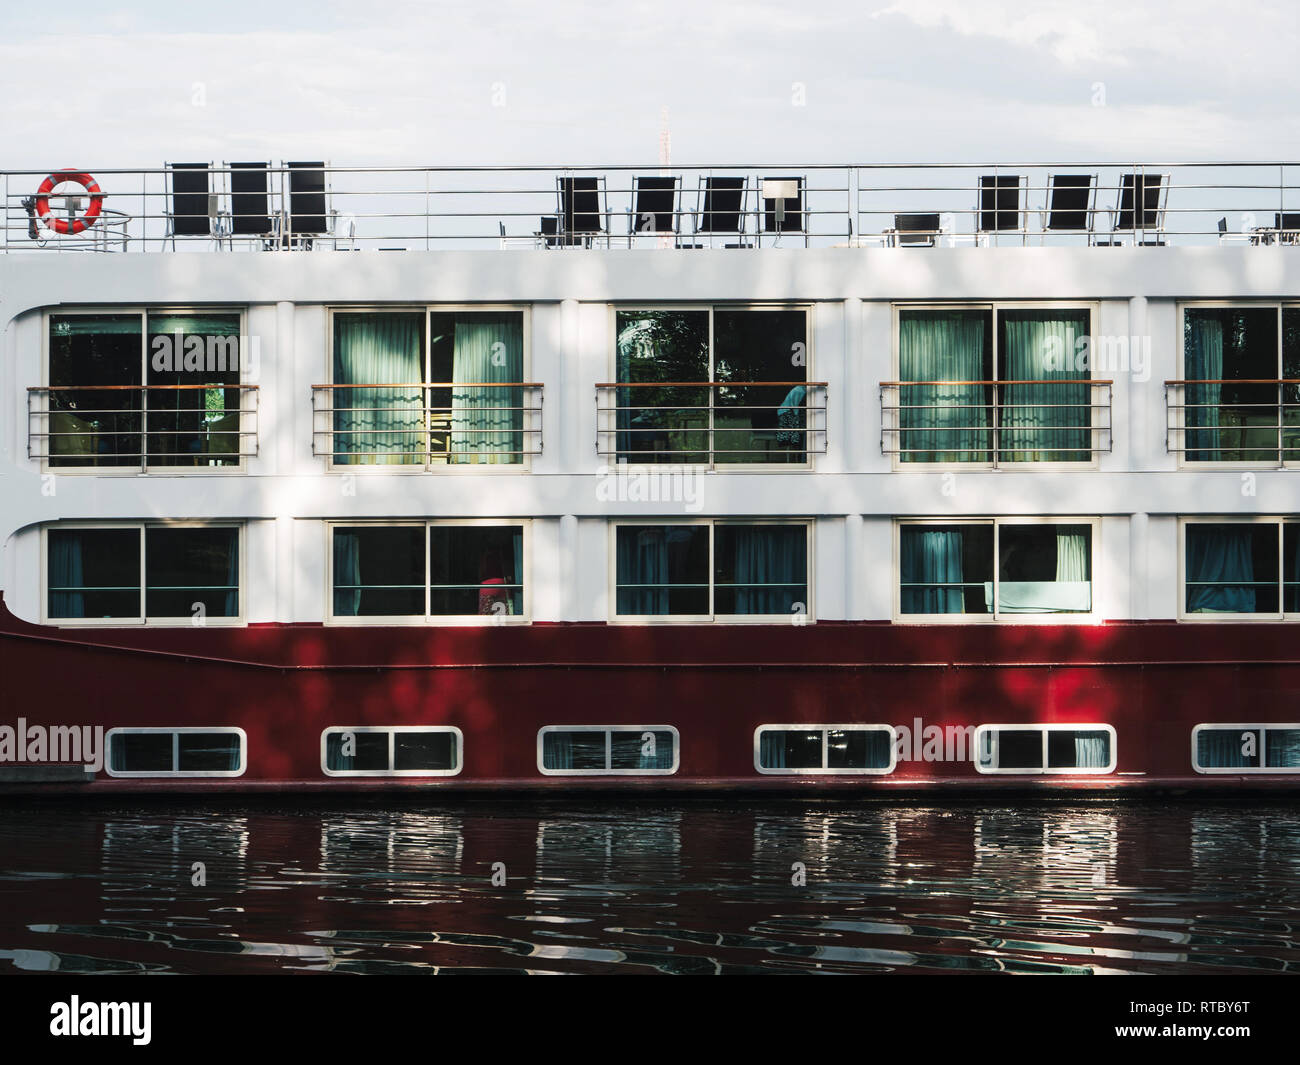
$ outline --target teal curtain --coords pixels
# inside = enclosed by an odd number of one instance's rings
[[[991,444],[990,413],[983,385],[945,383],[904,385],[899,390],[902,461],[931,462],[989,461]],[[909,382],[949,382],[984,380],[984,316],[941,312],[916,312],[900,315],[899,324],[900,381]]]
[[[618,613],[625,615],[661,615],[669,613],[669,589],[665,587],[634,587],[638,585],[666,585],[669,579],[669,548],[668,537],[672,530],[666,529],[640,529],[630,536],[621,530],[618,538],[617,553]]]
[[[1255,613],[1256,609],[1251,531],[1250,525],[1205,525],[1186,526],[1186,595],[1188,612]]]
[[[427,446],[424,428],[423,351],[424,316],[421,312],[336,314],[334,320],[334,384],[390,387],[334,388],[334,462],[345,464],[424,464]]]
[[[1186,314],[1185,331],[1185,375],[1188,380],[1207,383],[1184,385],[1186,458],[1193,461],[1216,461],[1220,459],[1221,382],[1224,372],[1224,336],[1223,323],[1221,317],[1202,317],[1189,310]]]
[[[1243,753],[1247,733],[1252,734],[1256,737],[1255,750],[1259,751],[1258,730],[1248,730],[1218,728],[1214,729],[1202,729],[1197,735],[1197,761],[1204,768],[1238,768],[1260,766],[1258,754],[1249,756]]]
[[[336,616],[350,617],[359,616],[362,595],[360,567],[360,540],[356,533],[336,529],[333,534],[334,567],[333,572],[333,611]]]
[[[1104,732],[1077,732],[1074,737],[1075,768],[1083,769],[1092,768],[1105,768],[1109,763],[1110,757],[1109,735]]]
[[[964,614],[963,563],[962,530],[904,527],[900,534],[901,560],[901,612],[905,614]]]
[[[470,387],[466,386],[521,382],[523,372],[522,318],[517,314],[475,314],[458,315],[455,324],[451,426],[451,463],[516,463],[522,460],[523,442],[522,387]]]
[[[769,769],[781,769],[786,768],[786,731],[768,730],[760,733],[760,766]]]
[[[84,575],[81,533],[65,530],[48,537],[49,561],[49,588],[54,589],[77,589],[84,587]],[[52,618],[85,618],[85,599],[83,591],[51,590],[49,594],[48,613]]]
[[[1088,311],[1000,311],[1003,334],[1003,381],[1046,382],[1033,384],[1008,384],[1001,386],[999,450],[1001,460],[1049,462],[1088,461],[1091,455],[1090,369],[1077,365],[1078,341],[1089,333]]]
[[[796,602],[806,603],[807,572],[806,557],[807,534],[804,526],[781,527],[732,527],[729,531],[736,552],[734,561],[735,597],[734,613],[738,615],[791,614]]]
[[[1300,768],[1300,730],[1269,728],[1266,732],[1266,754],[1265,765],[1269,768]]]

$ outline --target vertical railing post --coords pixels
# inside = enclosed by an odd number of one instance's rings
[[[992,439],[993,448],[991,454],[992,466],[997,467],[1000,461],[1000,436],[1001,410],[999,392],[1000,385],[995,381],[992,385],[992,407],[991,411]]]

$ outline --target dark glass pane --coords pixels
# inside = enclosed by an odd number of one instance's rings
[[[1279,613],[1278,545],[1279,527],[1276,523],[1235,522],[1231,523],[1195,523],[1186,525],[1185,578],[1187,613]]]
[[[715,526],[715,613],[722,615],[746,615],[807,613],[807,528],[802,525],[719,525]]]
[[[231,733],[181,733],[178,738],[179,770],[185,772],[220,771],[237,771],[240,767],[240,737]]]
[[[1048,767],[1053,768],[1105,768],[1110,762],[1110,734],[1103,730],[1050,730],[1048,734]]]
[[[548,732],[543,734],[543,768],[554,770],[606,770],[606,733],[600,730],[583,731]]]
[[[1287,613],[1300,613],[1300,523],[1286,523],[1284,528],[1283,571],[1282,579],[1284,588],[1285,604],[1284,608]]]
[[[998,766],[1002,769],[1042,769],[1042,732],[1037,729],[1002,729],[997,732]]]
[[[523,614],[522,526],[440,526],[430,527],[431,613],[436,616],[459,615],[486,615],[519,616]]]
[[[769,730],[760,733],[760,767],[767,769],[823,769],[822,755],[823,735],[821,730]]]
[[[882,730],[830,730],[827,737],[827,757],[828,769],[885,769],[890,765],[892,741],[891,734]]]
[[[1284,459],[1290,462],[1300,462],[1300,308],[1283,308],[1282,313],[1283,342],[1282,347],[1282,377],[1290,382],[1283,387],[1284,406],[1282,412]]]
[[[1197,732],[1197,764],[1204,768],[1251,768],[1260,766],[1262,749],[1259,730],[1234,728],[1205,728]]]
[[[411,771],[454,770],[457,766],[457,736],[451,732],[397,732],[394,738],[394,770]]]
[[[1300,768],[1300,729],[1267,728],[1266,733],[1266,767],[1271,768]]]
[[[115,772],[170,772],[173,768],[173,734],[169,732],[157,733],[117,733],[111,739],[109,763]]]
[[[140,531],[136,529],[55,529],[48,532],[48,613],[51,618],[134,618],[140,616]]]
[[[239,613],[239,586],[238,530],[233,528],[181,528],[149,527],[146,531],[146,617],[169,618],[194,616],[200,603],[209,617],[236,617]]]
[[[380,527],[360,526],[334,528],[333,590],[335,616],[422,616],[425,611],[426,566],[424,549],[425,529],[420,526]]]
[[[48,427],[50,466],[132,466],[141,465],[142,441],[142,339],[140,315],[57,315],[50,318]]]
[[[616,313],[617,382],[641,386],[616,389],[617,452],[619,460],[631,462],[707,463],[710,389],[704,383],[709,381],[709,313],[705,311],[630,311]]]
[[[326,764],[331,771],[387,771],[389,767],[389,736],[387,732],[342,731],[326,734]]]
[[[1184,394],[1187,457],[1193,461],[1225,461],[1276,462],[1278,457],[1279,408],[1278,379],[1278,311],[1271,308],[1187,308],[1184,313],[1184,376],[1189,381]]]
[[[617,610],[620,615],[707,615],[709,611],[709,527],[705,525],[639,525],[618,527],[617,536]]]
[[[952,525],[903,525],[900,530],[900,613],[905,614],[986,614],[992,610],[993,557],[994,528],[991,523]]]
[[[147,447],[149,464],[167,466],[217,466],[238,464],[240,453],[240,393],[239,388],[241,360],[249,355],[241,351],[238,314],[150,314],[148,318],[147,357]]]
[[[645,732],[639,731],[613,731],[611,735],[611,768],[625,770],[672,769],[674,737],[672,732],[665,730],[654,730]]]
[[[714,380],[728,385],[715,390],[714,435],[715,460],[720,463],[801,463],[806,460],[807,396],[807,315],[801,310],[714,310]],[[765,387],[760,382],[778,382]]]
[[[1067,525],[1045,524],[1021,525],[1003,524],[999,530],[999,611],[1003,613],[1055,613],[1088,612],[1091,608],[1091,527],[1086,525]]]

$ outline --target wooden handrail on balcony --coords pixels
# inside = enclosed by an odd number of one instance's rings
[[[598,383],[594,386],[598,389],[623,388],[697,387],[730,388],[746,386],[761,387],[783,387],[790,388],[798,386],[809,388],[827,388],[829,383],[818,381],[714,381],[700,382],[664,381],[662,382],[626,382]]]
[[[316,384],[311,386],[313,391],[322,390],[389,388],[543,388],[542,383],[532,382],[404,382],[400,383],[356,384]]]
[[[976,385],[1059,385],[1068,384],[1113,386],[1113,379],[1100,379],[1088,378],[1080,379],[1062,378],[1043,380],[1017,380],[1011,379],[989,380],[945,380],[923,381],[880,381],[881,387],[914,386],[961,385],[965,386]]]

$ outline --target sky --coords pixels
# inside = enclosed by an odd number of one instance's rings
[[[336,165],[657,164],[665,113],[677,165],[944,161],[1285,159],[1300,155],[1300,8],[1288,2],[1189,0],[1132,3],[1048,0],[1030,5],[997,0],[660,0],[422,3],[406,0],[294,3],[234,0],[219,4],[62,0],[56,5],[11,5],[0,50],[0,169],[155,166],[171,161],[326,159]]]

